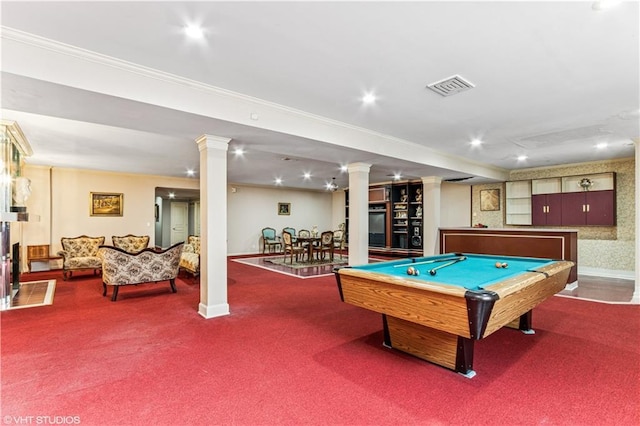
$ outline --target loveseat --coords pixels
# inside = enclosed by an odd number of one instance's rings
[[[200,258],[200,250],[201,244],[200,236],[190,235],[188,238],[183,250],[180,261],[180,267],[196,276],[200,275],[199,274]]]
[[[61,238],[62,250],[58,252],[58,256],[63,256],[63,280],[66,280],[72,276],[73,271],[89,269],[93,269],[94,275],[98,273],[102,267],[102,261],[97,254],[99,246],[103,245],[105,240],[105,236],[99,237],[92,237],[84,235],[77,237],[65,237]]]
[[[122,249],[111,246],[99,246],[98,255],[102,262],[103,297],[107,295],[107,286],[113,286],[112,301],[116,301],[120,286],[169,281],[173,293],[177,292],[175,282],[179,269],[180,258],[184,245],[183,241],[163,250],[156,250],[152,248],[147,248],[137,253],[130,253]]]

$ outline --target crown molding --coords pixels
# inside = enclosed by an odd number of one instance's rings
[[[217,97],[222,97],[245,104],[252,104],[257,109],[274,110],[292,117],[309,120],[332,129],[335,134],[344,134],[347,130],[368,138],[377,139],[392,147],[396,154],[390,157],[441,168],[453,168],[464,172],[497,179],[505,179],[509,170],[435,150],[417,143],[307,112],[197,81],[88,50],[5,26],[1,26],[1,38],[47,50],[59,54],[94,63],[151,79],[170,84],[196,90]],[[390,156],[385,150],[373,153]],[[417,158],[428,158],[430,162],[422,162]],[[397,155],[404,151],[405,155]],[[324,140],[329,143],[336,143],[330,141]]]

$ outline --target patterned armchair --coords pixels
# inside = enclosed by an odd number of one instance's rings
[[[184,243],[180,242],[164,250],[158,251],[151,248],[144,249],[138,253],[130,253],[112,246],[99,246],[98,255],[102,262],[103,296],[107,296],[107,285],[113,286],[112,302],[116,300],[120,286],[159,282],[168,280],[173,293],[177,292],[174,279],[178,276],[180,258]]]
[[[200,251],[201,243],[200,236],[190,235],[192,236],[188,236],[187,242],[184,246],[180,261],[180,267],[186,270],[194,275],[194,277],[199,275],[200,257]]]
[[[72,272],[76,270],[93,269],[95,276],[102,267],[102,261],[97,255],[98,249],[100,245],[104,244],[105,237],[91,237],[84,235],[77,237],[65,237],[61,238],[62,250],[58,252],[58,256],[63,256],[63,281],[72,276]]]
[[[133,254],[138,253],[148,247],[150,236],[137,236],[130,234],[123,236],[112,236],[112,240],[113,246]]]

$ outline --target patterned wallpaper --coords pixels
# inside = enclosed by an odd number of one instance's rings
[[[510,180],[524,180],[612,172],[616,172],[616,187],[617,225],[613,227],[569,227],[578,230],[578,263],[580,268],[600,269],[610,271],[634,271],[635,251],[635,158],[575,164],[542,168],[517,170],[511,171]],[[472,224],[482,223],[491,227],[501,228],[506,227],[529,228],[525,226],[508,226],[504,224],[505,188],[503,182],[472,186]],[[481,211],[480,206],[480,191],[488,189],[500,189],[500,211]],[[562,227],[547,227],[555,229],[562,229]]]

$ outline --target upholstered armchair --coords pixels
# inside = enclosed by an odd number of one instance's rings
[[[158,251],[149,247],[137,253],[130,253],[122,249],[111,246],[99,246],[98,255],[102,262],[103,296],[107,296],[107,286],[113,286],[112,301],[116,301],[120,286],[148,283],[155,283],[163,281],[169,281],[173,293],[177,292],[175,282],[179,269],[180,257],[182,253],[184,242],[180,242],[164,250]]]
[[[112,240],[113,246],[133,254],[138,253],[148,247],[149,242],[150,240],[150,236],[137,236],[130,234],[123,236],[112,236]]]
[[[276,234],[276,230],[270,227],[266,227],[262,229],[262,251],[263,255],[268,247],[269,252],[277,251],[281,251],[282,244],[280,238]]]
[[[201,243],[200,236],[190,235],[192,236],[188,236],[187,242],[184,246],[180,261],[179,267],[193,274],[194,277],[199,275],[200,257],[200,251]]]
[[[80,270],[93,269],[95,276],[102,267],[102,262],[97,254],[99,246],[104,244],[105,237],[92,237],[83,235],[78,237],[65,237],[61,238],[62,250],[58,252],[58,256],[62,256],[63,260],[63,281],[72,276],[73,271]]]

